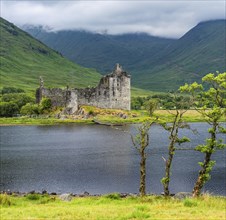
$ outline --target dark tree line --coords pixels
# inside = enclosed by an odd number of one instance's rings
[[[0,104],[0,117],[12,117],[18,115],[35,115],[42,114],[51,110],[51,100],[49,99],[43,99],[40,105],[35,104],[35,99],[29,95],[25,93],[24,94],[24,90],[12,87],[4,87],[1,91]]]
[[[180,106],[180,104],[182,100],[187,100],[185,101],[189,102],[190,98],[188,95],[181,95],[183,94],[178,95],[175,97],[174,93],[169,93],[167,94],[156,94],[151,96],[143,97],[137,96],[139,97],[132,97],[131,102],[131,109],[136,110],[146,110],[149,112],[150,107],[158,108],[163,109],[175,109],[182,108],[182,106]],[[188,106],[183,106],[189,109],[190,108],[194,106],[190,106],[186,105]]]

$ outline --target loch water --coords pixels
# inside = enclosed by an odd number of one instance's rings
[[[77,125],[33,126],[4,126],[0,127],[1,146],[1,153],[0,157],[1,161],[0,188],[1,191],[6,190],[26,192],[33,190],[38,191],[46,190],[49,192],[82,194],[85,190],[92,194],[104,194],[113,192],[128,193],[138,193],[139,185],[139,162],[140,158],[138,152],[133,146],[129,133],[135,134],[138,125],[128,125],[120,127],[114,127],[98,125]],[[167,157],[168,133],[159,126],[155,125],[150,128],[150,145],[147,149],[147,193],[161,193],[163,190],[160,180],[164,175],[164,161],[161,157]],[[188,192],[192,190],[197,177],[199,168],[198,161],[203,161],[203,154],[193,150],[184,150],[176,152],[172,168],[172,176],[170,186],[171,193],[182,192]],[[212,194],[222,195],[226,195],[226,150],[221,151],[217,151],[213,157],[216,163],[211,174],[212,178],[205,186],[203,190]],[[180,147],[191,148],[199,144],[203,144],[206,137],[208,137],[208,124],[204,123],[191,123],[191,129],[197,129],[198,134],[194,134],[189,130],[184,130],[180,131],[180,136],[187,136],[191,139],[190,143],[184,144]],[[223,135],[219,135],[223,139]]]

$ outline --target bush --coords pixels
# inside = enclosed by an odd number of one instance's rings
[[[26,92],[22,89],[13,87],[3,87],[2,91],[1,89],[1,94],[16,93],[22,93]]]
[[[113,193],[105,195],[105,198],[116,200],[119,200],[121,198],[119,193]]]
[[[6,194],[0,194],[0,205],[6,206],[10,206],[12,203],[10,197]]]
[[[29,200],[39,200],[41,197],[41,195],[37,194],[30,194],[26,195],[26,198]]]
[[[42,111],[47,111],[47,113],[50,109],[51,111],[52,105],[51,99],[47,98],[43,98],[41,102],[41,107]]]
[[[190,199],[186,198],[183,203],[185,205],[183,206],[189,207],[193,207],[197,206],[197,202],[192,200],[193,199]]]
[[[17,104],[18,103],[10,102],[1,102],[0,105],[0,117],[13,117],[11,116],[15,115],[19,113],[19,108]]]
[[[149,100],[144,103],[145,107],[145,108],[148,112],[150,116],[152,116],[154,112],[158,107],[158,105],[159,101],[156,99],[151,99]]]
[[[88,114],[94,116],[95,115],[94,110],[89,110]]]
[[[138,110],[140,110],[143,106],[144,102],[146,101],[146,97],[132,97],[131,102],[131,109]]]
[[[27,104],[22,107],[20,111],[20,114],[25,115],[38,115],[40,112],[41,111],[39,106],[36,104],[27,103]]]
[[[20,109],[22,109],[20,108],[28,103],[34,103],[35,101],[35,99],[25,94],[15,94],[11,93],[9,94],[5,94],[3,95],[1,100],[3,101],[1,102],[13,102],[17,104],[19,108]]]

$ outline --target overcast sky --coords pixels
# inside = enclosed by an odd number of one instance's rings
[[[100,32],[107,31],[111,34],[115,34],[133,32],[145,32],[155,36],[159,36],[176,38],[180,37],[197,24],[202,21],[217,19],[226,19],[226,0],[167,0],[163,1],[159,0],[122,0],[110,1],[106,0],[98,1],[72,1],[46,1],[32,0],[28,1],[14,0],[1,0],[1,16],[7,20],[19,26],[27,24],[49,26],[55,31],[61,30],[78,29],[83,29],[91,31]]]

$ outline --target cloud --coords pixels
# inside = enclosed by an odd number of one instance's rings
[[[200,1],[186,0],[182,1],[178,0],[173,1],[169,0],[162,1],[154,0],[147,1],[143,0],[137,1],[139,0],[97,1],[42,1],[11,1],[1,0],[1,13],[2,17],[20,26],[27,24],[49,26],[55,31],[64,30],[83,29],[98,32],[107,31],[112,34],[116,34],[132,32],[145,32],[155,36],[172,37],[176,38],[181,36],[198,23],[206,20],[221,19],[225,19],[225,0],[198,0]]]

